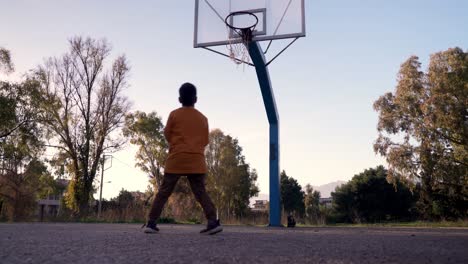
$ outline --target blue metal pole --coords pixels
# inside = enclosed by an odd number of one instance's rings
[[[270,190],[270,211],[269,226],[281,226],[281,216],[280,181],[279,170],[280,172],[279,163],[279,123],[273,124],[270,123],[270,162],[269,166],[270,172],[270,184],[269,182]]]
[[[270,185],[269,183],[270,191],[270,205],[269,226],[281,226],[281,205],[280,198],[279,155],[279,120],[278,113],[271,84],[269,73],[261,46],[256,42],[250,42],[248,46],[248,51],[256,70],[259,83],[269,123],[270,127],[269,129],[270,143],[269,167]]]

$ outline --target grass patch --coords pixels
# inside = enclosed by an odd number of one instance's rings
[[[468,220],[460,220],[456,221],[425,221],[403,222],[395,222],[373,223],[349,224],[345,223],[341,223],[321,225],[312,225],[298,224],[297,227],[400,227],[423,228],[468,228]]]

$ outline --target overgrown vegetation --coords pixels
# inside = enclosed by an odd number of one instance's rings
[[[69,39],[69,51],[59,57],[50,58],[17,82],[0,81],[0,219],[15,221],[37,219],[38,211],[37,201],[51,196],[62,197],[59,214],[50,220],[67,220],[125,222],[144,222],[149,204],[161,183],[168,146],[163,134],[164,124],[156,112],[129,111],[129,104],[122,92],[126,86],[130,68],[124,55],[116,57],[106,70],[106,63],[111,51],[106,41],[80,37]],[[466,223],[468,206],[468,54],[459,47],[432,54],[427,71],[422,71],[419,59],[413,55],[401,65],[395,91],[384,94],[373,105],[378,114],[378,137],[374,145],[375,152],[386,158],[388,169],[381,166],[364,170],[332,193],[332,200],[324,200],[319,192],[308,184],[303,188],[297,180],[281,171],[281,193],[284,215],[293,215],[300,224],[352,223],[356,224],[403,222],[418,225],[433,221],[444,223]],[[210,132],[206,158],[208,168],[207,189],[215,203],[223,223],[265,225],[268,221],[268,211],[253,211],[249,206],[250,199],[258,194],[257,173],[246,160],[238,139],[217,129]],[[135,166],[148,174],[149,182],[146,192],[130,192],[122,189],[118,196],[102,203],[101,219],[96,219],[97,203],[92,196],[96,191],[96,175],[102,168],[103,153],[120,149],[127,140],[138,148],[135,159]],[[178,184],[163,213],[162,222],[200,223],[204,221],[202,210],[193,198],[187,181],[183,178]],[[15,70],[9,50],[0,47],[0,71],[7,75]]]

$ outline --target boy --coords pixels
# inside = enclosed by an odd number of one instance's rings
[[[156,227],[156,222],[160,215],[167,200],[173,191],[176,184],[181,176],[187,176],[192,191],[203,209],[208,222],[207,227],[199,232],[203,234],[216,234],[223,230],[219,222],[216,218],[216,210],[214,205],[207,193],[205,187],[205,180],[207,171],[204,153],[205,148],[208,143],[208,133],[209,135],[208,120],[204,115],[193,107],[197,101],[196,88],[192,83],[184,83],[179,90],[179,101],[183,106],[175,110],[170,113],[164,132],[165,137],[169,144],[169,155],[166,161],[163,182],[153,201],[144,233],[156,233],[160,230]]]

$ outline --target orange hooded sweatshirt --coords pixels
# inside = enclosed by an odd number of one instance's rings
[[[164,132],[165,137],[169,144],[169,154],[165,166],[165,173],[184,174],[194,174],[207,173],[206,163],[204,154],[205,148],[208,144],[209,128],[207,118],[200,112],[193,107],[181,107],[171,112],[168,119]]]

